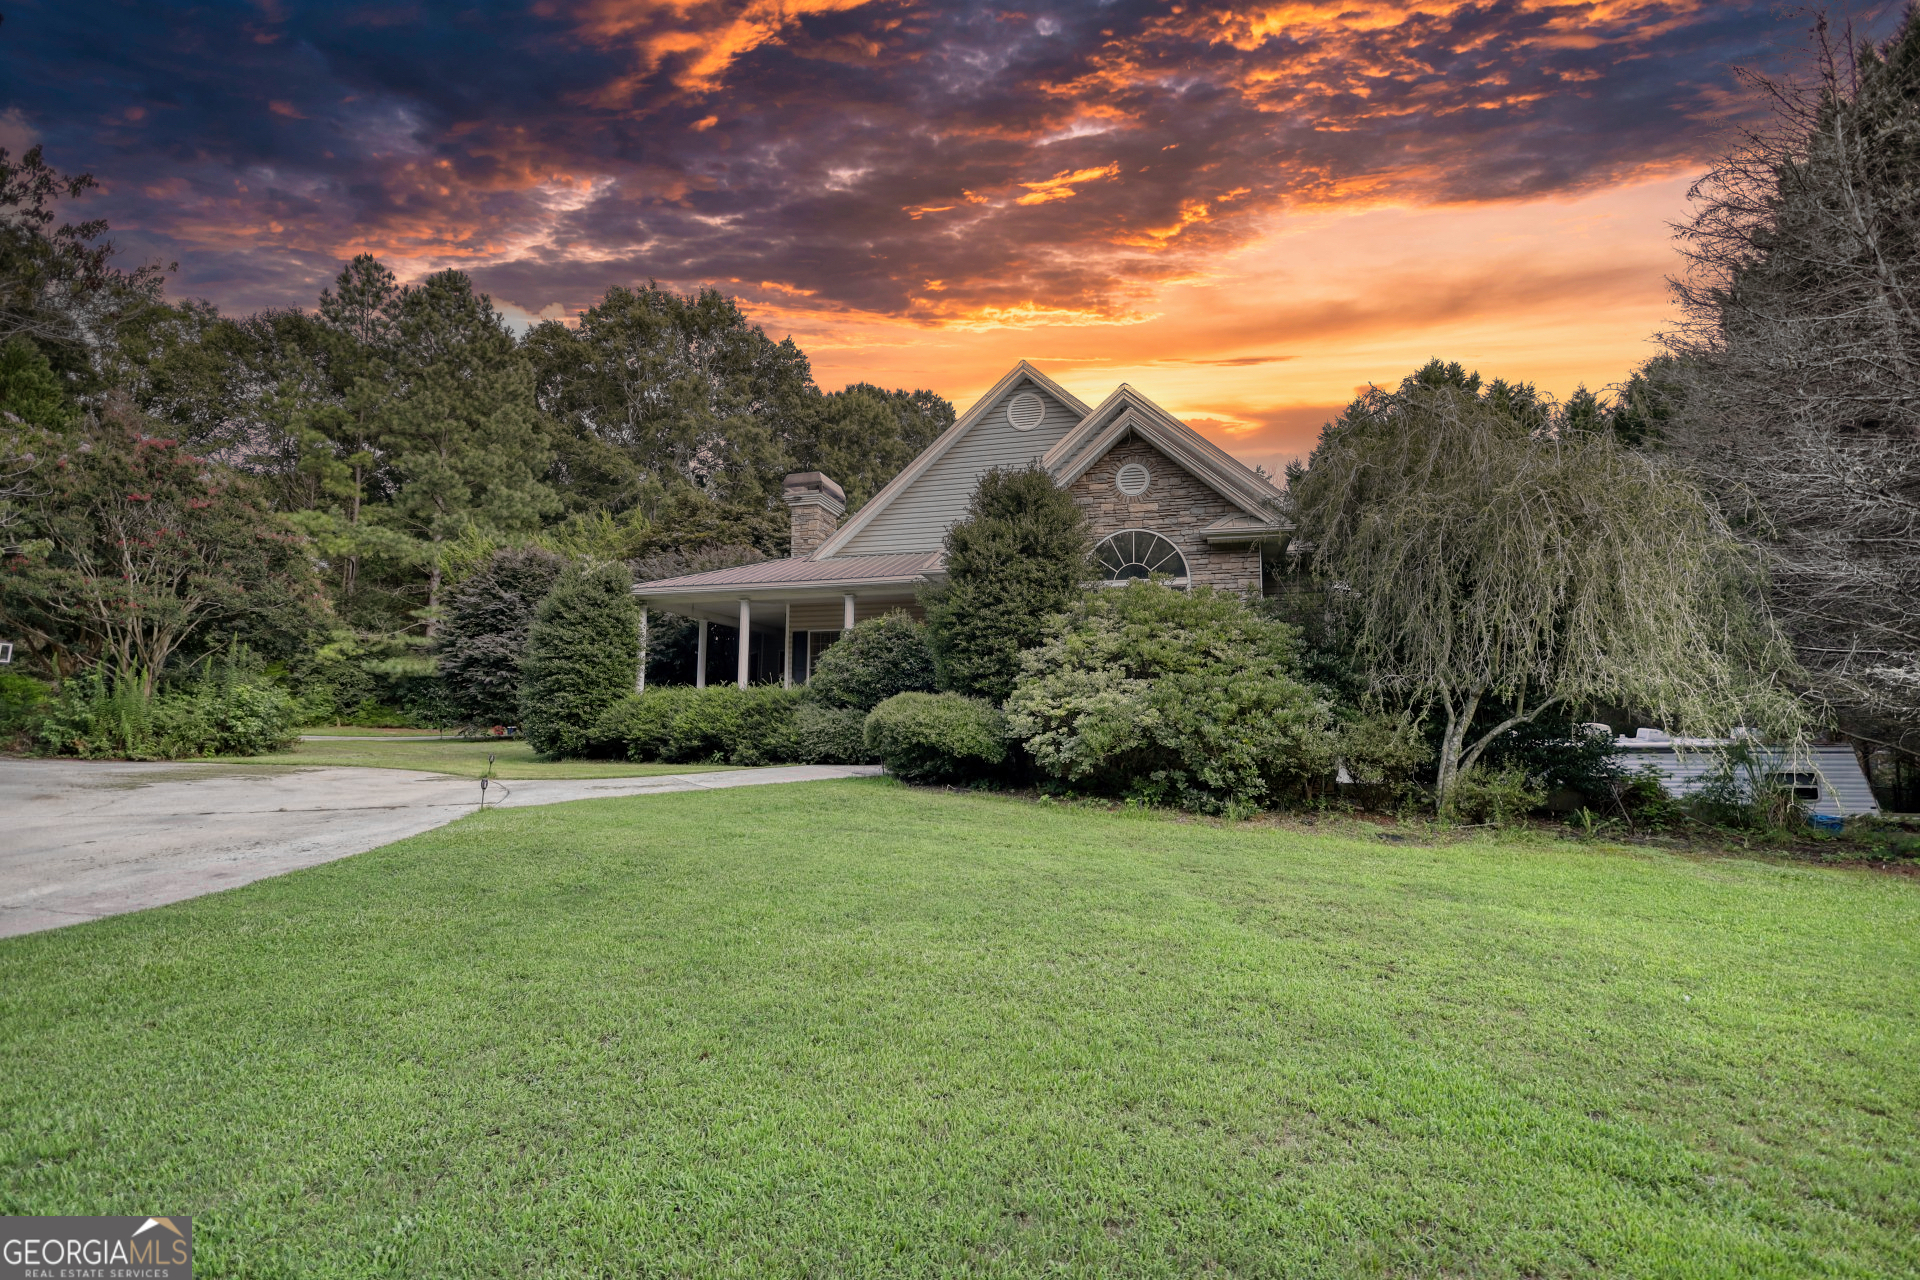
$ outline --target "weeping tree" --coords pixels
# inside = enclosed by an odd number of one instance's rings
[[[1512,399],[1435,365],[1390,392],[1371,389],[1327,427],[1306,468],[1293,474],[1290,488],[1300,544],[1341,618],[1373,695],[1417,713],[1444,716],[1436,799],[1445,812],[1457,781],[1501,735],[1552,710],[1601,702],[1638,708],[1680,732],[1718,735],[1743,722],[1777,733],[1797,732],[1796,702],[1778,681],[1790,660],[1767,619],[1752,603],[1759,584],[1752,563],[1697,489],[1659,462],[1624,449],[1609,432],[1543,426],[1540,414],[1512,412]],[[1491,710],[1500,718],[1477,734],[1476,718]]]

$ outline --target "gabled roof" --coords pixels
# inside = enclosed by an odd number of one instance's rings
[[[1283,494],[1275,486],[1127,384],[1122,384],[1041,459],[1058,484],[1071,485],[1129,434],[1145,440],[1254,518],[1244,532],[1278,531],[1287,527],[1276,506]],[[1207,531],[1211,537],[1227,532],[1222,523]]]
[[[832,558],[906,492],[923,475],[959,443],[1006,394],[1023,381],[1030,381],[1076,414],[1085,417],[1089,407],[1023,358],[960,418],[865,504],[858,513],[812,554],[815,562]]]

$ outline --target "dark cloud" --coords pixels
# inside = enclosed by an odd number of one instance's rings
[[[524,308],[580,307],[613,281],[711,282],[790,307],[975,325],[1054,314],[1125,317],[1160,283],[1192,273],[1289,209],[1388,199],[1471,203],[1575,192],[1697,159],[1728,115],[1729,62],[1774,61],[1797,30],[1758,3],[1295,2],[1262,10],[1199,4],[1022,5],[1018,11],[894,2],[541,0],[517,7],[337,5],[263,1],[259,5],[29,4],[10,7],[0,44],[8,69],[0,111],[17,110],[64,168],[92,168],[109,186],[101,202],[128,251],[182,261],[181,288],[233,308],[309,303],[339,258],[370,249],[402,269],[466,264],[486,288]]]

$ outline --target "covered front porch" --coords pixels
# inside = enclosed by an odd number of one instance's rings
[[[898,610],[923,618],[916,591],[937,572],[937,557],[888,555],[823,561],[782,560],[639,584],[633,590],[643,610],[643,644],[652,613],[667,612],[693,620],[698,630],[693,683],[699,688],[728,678],[740,687],[777,681],[789,687],[809,681],[815,660],[854,624]],[[639,687],[645,688],[645,656]]]

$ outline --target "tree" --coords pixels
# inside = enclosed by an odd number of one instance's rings
[[[946,579],[921,595],[941,687],[1000,703],[1010,694],[1019,673],[1019,652],[1041,642],[1050,615],[1064,611],[1093,576],[1085,512],[1037,463],[1022,469],[990,469],[979,481],[965,517],[950,528],[945,539]]]
[[[800,436],[791,442],[788,470],[819,470],[833,477],[845,490],[848,512],[856,511],[956,420],[952,404],[928,391],[890,391],[862,382],[819,398],[811,415],[803,423]]]
[[[152,435],[149,423],[125,401],[115,400],[65,438],[46,437],[48,454],[25,501],[24,536],[44,548],[9,558],[0,585],[8,617],[26,628],[56,670],[100,660],[124,676],[137,676],[149,695],[175,654],[215,632],[249,638],[268,654],[285,648],[289,637],[302,639],[323,611],[304,539],[270,509],[252,478],[187,452],[177,441]]]
[[[1745,594],[1759,580],[1749,558],[1700,492],[1666,464],[1625,450],[1609,433],[1539,431],[1473,383],[1423,382],[1416,375],[1392,393],[1371,388],[1330,425],[1290,488],[1299,541],[1310,549],[1312,570],[1344,617],[1345,632],[1374,695],[1420,711],[1437,710],[1446,721],[1438,755],[1438,800],[1444,811],[1459,777],[1504,733],[1555,707],[1597,702],[1635,707],[1682,732],[1718,734],[1744,722],[1787,733],[1797,727],[1796,702],[1777,682],[1791,663]],[[1505,714],[1470,741],[1477,715],[1492,703]]]
[[[639,656],[639,613],[631,592],[632,578],[625,566],[614,564],[577,564],[568,568],[537,608],[524,657],[519,719],[527,739],[540,753],[561,756],[578,755],[587,748],[593,728],[603,714],[634,688]]]
[[[397,391],[378,436],[393,490],[379,521],[413,538],[428,574],[424,592],[427,636],[435,635],[442,574],[441,547],[474,526],[500,533],[530,532],[559,504],[541,479],[552,454],[534,398],[532,373],[500,316],[463,273],[446,270],[402,291],[391,307]]]
[[[536,548],[500,550],[449,594],[446,619],[438,637],[437,663],[451,708],[468,723],[480,725],[507,724],[517,721],[522,665],[535,612],[565,567],[563,558]]]
[[[16,162],[0,147],[0,342],[21,334],[46,343],[95,348],[110,340],[115,327],[133,315],[158,304],[163,269],[154,263],[129,271],[113,266],[114,244],[102,239],[108,224],[99,219],[57,225],[59,200],[76,200],[99,185],[90,174],[62,175],[45,163],[41,146],[32,147]]]
[[[30,339],[18,335],[0,345],[0,416],[0,421],[9,420],[29,426],[61,430],[72,424],[77,414],[45,355]]]
[[[527,348],[536,368],[540,406],[562,425],[558,460],[565,473],[563,490],[585,502],[620,510],[633,504],[649,478],[667,492],[689,486],[724,502],[766,503],[776,491],[791,441],[818,397],[806,358],[790,338],[775,343],[748,321],[734,300],[711,288],[683,296],[650,284],[644,289],[613,288],[571,328],[551,321],[528,334]]]
[[[1671,283],[1685,320],[1664,338],[1682,392],[1666,432],[1675,453],[1698,471],[1739,517],[1740,532],[1764,557],[1773,583],[1772,603],[1818,693],[1848,714],[1894,722],[1897,731],[1920,732],[1920,14],[1909,8],[1897,34],[1882,46],[1834,41],[1823,17],[1816,26],[1814,75],[1803,84],[1745,76],[1773,107],[1770,125],[1742,136],[1693,188],[1694,213],[1677,231],[1688,270]]]

